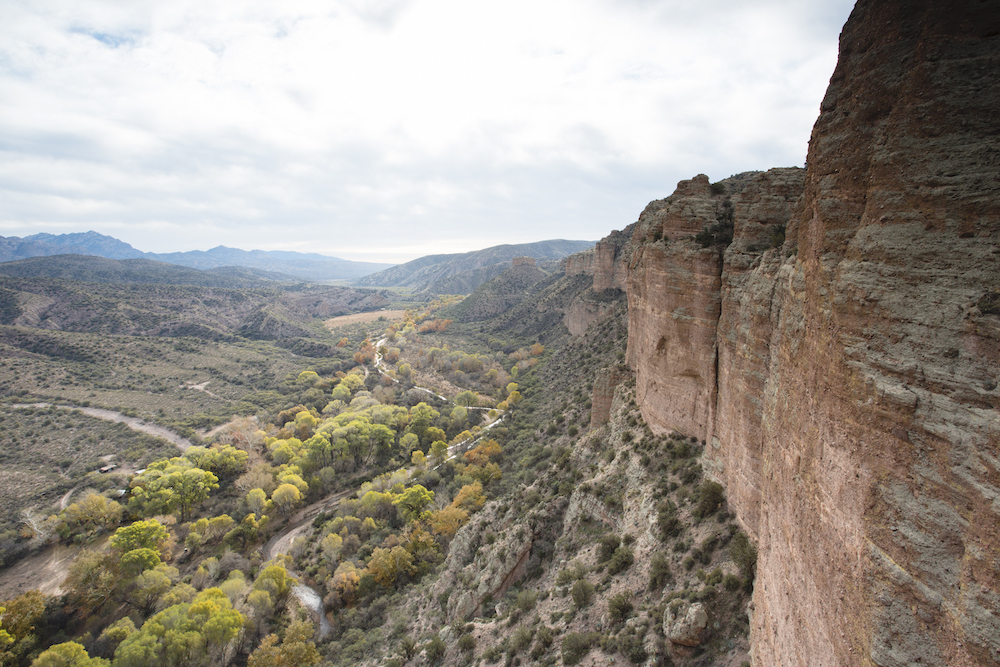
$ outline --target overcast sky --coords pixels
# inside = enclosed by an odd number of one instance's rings
[[[357,260],[397,262],[426,254],[556,238],[595,240],[634,221],[648,201],[669,195],[679,180],[704,172],[714,181],[741,171],[804,164],[810,131],[836,60],[838,35],[854,4],[845,0],[352,0],[258,2],[254,0],[3,0],[0,4],[0,236],[95,231],[122,239],[143,251],[167,252],[224,246],[316,252]]]

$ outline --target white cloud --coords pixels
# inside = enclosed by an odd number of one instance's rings
[[[755,3],[585,0],[537,2],[469,3],[456,0],[395,0],[324,2],[102,2],[90,0],[39,3],[8,0],[0,11],[0,235],[95,229],[154,252],[229,246],[313,250],[354,258],[390,259],[548,238],[598,238],[633,221],[649,199],[669,194],[677,180],[705,171],[715,180],[743,170],[802,163],[812,122],[835,62],[837,34],[851,7],[847,2],[776,0]]]

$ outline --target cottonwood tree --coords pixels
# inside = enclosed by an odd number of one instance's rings
[[[75,642],[66,642],[51,647],[40,654],[32,664],[32,667],[106,667],[111,664],[108,660],[101,658],[91,658],[82,645]]]

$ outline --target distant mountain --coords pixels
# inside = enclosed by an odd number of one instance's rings
[[[302,355],[329,353],[328,334],[317,321],[340,315],[383,308],[389,304],[386,295],[375,290],[304,283],[299,279],[252,269],[227,267],[205,271],[140,258],[119,260],[79,255],[61,255],[24,259],[0,264],[0,325],[116,335],[187,336],[216,340],[234,337],[274,340]]]
[[[240,267],[223,267],[207,270],[199,270],[142,258],[120,260],[77,254],[69,254],[30,258],[0,263],[0,275],[16,278],[48,278],[105,284],[158,284],[181,285],[228,289],[240,289],[264,287],[278,283],[298,283],[302,280],[290,275]]]
[[[310,281],[354,280],[395,265],[380,263],[356,262],[318,254],[281,251],[242,250],[220,246],[207,251],[194,251],[170,253],[148,253],[137,250],[130,245],[112,237],[89,231],[88,232],[56,235],[44,233],[23,237],[0,237],[0,263],[34,257],[72,254],[96,256],[111,259],[147,259],[204,270],[227,266],[242,267],[286,274]]]
[[[429,290],[444,293],[469,293],[504,271],[514,257],[531,257],[537,260],[555,260],[593,247],[595,243],[588,241],[560,240],[550,240],[533,243],[496,246],[477,251],[455,254],[430,255],[366,276],[355,281],[357,286],[405,287],[417,290]],[[461,288],[463,292],[452,292],[456,288]],[[459,280],[447,280],[457,276]]]

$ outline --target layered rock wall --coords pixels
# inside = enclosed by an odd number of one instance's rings
[[[1000,665],[1000,359],[1000,317],[994,304],[1000,270],[1000,69],[1000,7],[990,2],[895,1],[859,2],[842,35],[840,59],[813,132],[804,182],[800,170],[772,170],[724,193],[702,177],[681,184],[673,196],[648,206],[633,234],[627,281],[630,311],[628,360],[637,373],[637,397],[647,422],[658,432],[675,429],[705,440],[708,471],[725,482],[731,506],[760,546],[752,635],[756,665]],[[721,262],[718,253],[689,239],[713,223],[727,193],[735,211],[735,238]]]
[[[562,260],[562,268],[567,276],[588,275],[593,277],[593,290],[600,291],[612,288],[625,289],[627,266],[627,253],[630,247],[629,243],[634,226],[629,226],[623,231],[615,231],[597,243],[594,248],[567,257]]]

